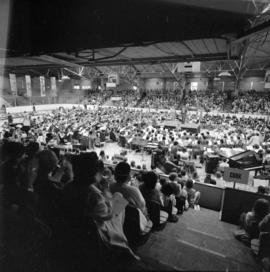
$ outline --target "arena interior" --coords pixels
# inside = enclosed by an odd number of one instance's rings
[[[0,228],[0,270],[4,272],[82,272],[99,270],[116,271],[170,270],[193,271],[270,271],[270,34],[270,0],[92,0],[62,1],[1,0],[0,5],[0,133],[1,137]]]

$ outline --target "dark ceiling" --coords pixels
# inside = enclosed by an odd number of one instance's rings
[[[58,52],[75,53],[87,49],[93,49],[109,47],[130,46],[139,46],[160,42],[188,40],[206,38],[219,38],[226,34],[231,34],[236,37],[241,36],[248,27],[248,20],[251,15],[184,5],[175,2],[143,0],[98,0],[94,1],[88,0],[74,0],[70,1],[58,0],[39,1],[35,0],[19,0],[13,2],[11,9],[7,53],[7,57],[48,54]]]

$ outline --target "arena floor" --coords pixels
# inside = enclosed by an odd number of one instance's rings
[[[184,271],[185,270],[194,271],[198,270],[203,271],[260,271],[260,267],[251,253],[250,249],[234,238],[232,233],[237,227],[234,225],[219,221],[219,213],[214,211],[202,208],[199,212],[192,209],[189,210],[182,215],[177,223],[167,223],[164,230],[152,234],[146,244],[139,248],[137,253],[141,258],[141,262],[130,266],[129,270],[163,270],[167,271],[172,270]]]
[[[115,155],[120,155],[120,154],[123,150],[127,151],[127,155],[126,156],[128,160],[128,163],[131,163],[131,161],[135,161],[136,165],[141,165],[145,164],[148,171],[149,170],[151,169],[151,156],[145,152],[136,152],[133,150],[132,150],[125,148],[120,147],[117,143],[113,142],[113,143],[108,142],[110,143],[105,143],[104,147],[99,148],[95,147],[94,151],[96,151],[98,155],[100,151],[103,150],[105,151],[105,155],[108,155],[110,159]]]
[[[112,156],[117,155],[121,155],[119,154],[123,151],[127,151],[127,153],[126,157],[128,161],[128,163],[132,163],[130,162],[134,160],[136,165],[141,165],[141,166],[145,164],[147,170],[151,170],[151,155],[145,152],[136,152],[132,150],[125,148],[120,147],[117,143],[113,142],[107,142],[103,147],[99,148],[95,147],[94,151],[99,155],[100,150],[104,150],[106,155],[108,155],[110,160],[111,160]],[[264,186],[268,186],[268,180],[262,180],[254,178],[253,181],[253,185],[251,184],[246,185],[244,184],[236,184],[236,189],[240,189],[255,192],[257,191],[257,187],[260,185]],[[195,166],[201,182],[203,182],[206,176],[205,167],[205,166],[200,164],[198,160],[192,160],[195,164]],[[233,183],[227,183],[228,188],[229,187],[233,187]],[[255,173],[254,171],[251,171],[250,174],[253,177]]]

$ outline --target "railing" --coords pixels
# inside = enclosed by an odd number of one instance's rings
[[[59,97],[43,96],[45,97],[37,96],[28,97],[22,96],[2,96],[4,100],[8,102],[11,106],[24,106],[36,104],[36,105],[49,104],[77,104],[82,103],[82,102],[85,98],[85,97],[81,95],[76,95],[78,96],[57,96]]]
[[[53,97],[47,96],[43,97],[39,96],[26,97],[22,96],[2,96],[12,107],[21,106],[32,106],[33,104],[38,105],[61,104],[83,104],[86,98],[85,96],[81,95],[73,96],[63,96]],[[269,117],[267,114],[263,114],[255,113],[251,114],[243,113],[234,113],[230,112],[216,111],[206,112],[202,111],[203,115],[207,114],[210,115],[221,115],[225,114],[225,116],[236,116],[239,118],[243,116],[246,117],[256,117],[265,119]],[[168,109],[156,109],[147,107],[143,108],[139,107],[128,107],[128,108],[137,110],[148,111],[171,111]],[[194,110],[188,109],[189,115],[198,114],[198,109]],[[181,111],[179,110],[173,110],[180,115]],[[111,104],[107,106],[112,106]],[[104,104],[101,105],[104,106]]]

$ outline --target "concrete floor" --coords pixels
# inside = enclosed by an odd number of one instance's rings
[[[142,258],[141,262],[137,264],[135,269],[150,270],[164,270],[168,271],[172,270],[185,271],[185,270],[196,271],[260,271],[260,267],[251,253],[250,249],[234,238],[232,233],[237,227],[233,225],[219,221],[219,213],[202,208],[199,212],[192,209],[189,210],[182,215],[177,223],[167,223],[165,229],[159,232],[152,233],[147,243],[138,249],[137,254]],[[135,267],[131,265],[130,268]]]

